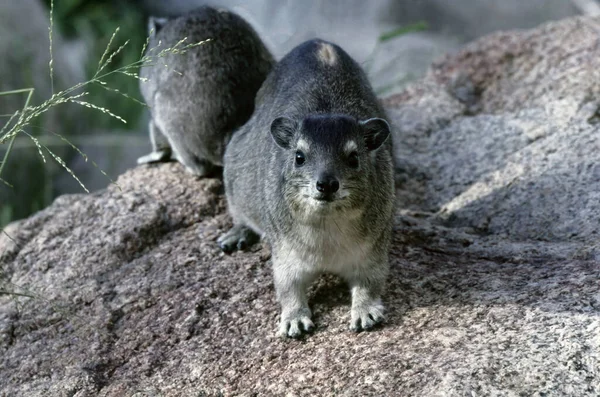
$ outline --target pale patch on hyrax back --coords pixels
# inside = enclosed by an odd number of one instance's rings
[[[299,139],[297,143],[297,149],[303,151],[308,151],[309,147],[309,146],[308,142],[302,139]]]
[[[336,51],[332,45],[327,43],[321,43],[317,53],[317,56],[320,61],[326,65],[333,66],[337,63],[337,55]]]
[[[353,140],[347,141],[344,147],[344,152],[348,154],[353,152],[353,151],[357,150],[358,147],[356,142]]]

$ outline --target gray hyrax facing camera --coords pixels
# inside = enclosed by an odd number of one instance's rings
[[[176,159],[190,172],[201,177],[213,171],[215,166],[221,166],[223,153],[233,131],[249,119],[254,109],[254,102],[256,94],[274,64],[273,58],[257,34],[247,22],[234,13],[209,7],[201,7],[190,13],[172,20],[151,18],[149,23],[150,33],[149,51],[156,55],[163,49],[170,48],[186,37],[184,45],[210,40],[204,44],[189,48],[185,53],[167,53],[151,64],[141,68],[140,76],[149,80],[141,83],[141,92],[151,111],[152,119],[149,126],[153,152],[138,159],[138,164]]]
[[[351,329],[357,331],[371,328],[385,318],[381,297],[388,272],[388,259],[395,195],[390,130],[384,114],[364,73],[354,60],[338,46],[321,40],[312,40],[299,45],[280,61],[266,80],[258,95],[261,99],[251,119],[232,138],[224,155],[224,177],[228,206],[234,222],[233,228],[217,240],[225,252],[246,247],[262,237],[271,245],[275,287],[282,310],[279,332],[283,336],[297,337],[313,328],[306,292],[310,282],[322,272],[336,273],[348,281],[352,292]]]

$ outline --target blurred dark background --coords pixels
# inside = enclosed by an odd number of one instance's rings
[[[445,53],[455,51],[466,42],[496,30],[533,27],[543,22],[600,10],[595,0],[394,0],[249,0],[245,1],[155,0],[54,0],[54,91],[70,87],[91,77],[113,32],[118,26],[117,46],[128,39],[131,43],[111,62],[110,69],[137,61],[146,38],[146,20],[149,15],[176,16],[204,3],[232,9],[248,20],[261,35],[276,57],[280,57],[301,41],[318,36],[338,43],[363,64],[379,94],[388,95],[399,91],[408,83],[422,76],[433,59]],[[100,171],[55,134],[64,135],[113,179],[135,164],[136,158],[150,150],[146,134],[147,110],[133,101],[98,87],[89,87],[87,101],[110,110],[128,121],[124,124],[100,112],[72,105],[61,105],[36,120],[27,132],[37,137],[64,159],[68,165],[90,190],[102,189],[110,182]],[[52,95],[49,71],[49,44],[48,33],[50,0],[0,0],[0,91],[35,87],[34,106]],[[59,194],[84,192],[77,182],[48,155],[43,163],[32,140],[24,135],[17,139],[2,175],[13,187],[0,184],[0,227],[13,220],[22,218],[48,205]],[[0,97],[0,128],[8,120],[7,116],[22,107],[25,98],[22,94]],[[140,100],[137,80],[124,75],[116,75],[108,81],[110,86]],[[0,145],[0,157],[6,152],[7,143]]]

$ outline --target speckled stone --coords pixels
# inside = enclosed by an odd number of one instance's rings
[[[350,294],[339,278],[324,276],[311,288],[310,303],[315,315],[316,332],[300,341],[276,338],[277,317],[268,248],[257,244],[253,251],[226,256],[216,247],[215,238],[230,226],[220,180],[189,177],[177,163],[138,167],[119,177],[117,185],[91,195],[61,196],[51,207],[6,228],[11,238],[0,236],[0,267],[10,289],[34,297],[0,296],[0,396],[595,396],[600,394],[600,258],[597,235],[600,228],[598,99],[600,95],[600,36],[594,28],[600,20],[570,19],[533,30],[494,34],[433,65],[428,76],[399,95],[385,99],[395,128],[395,150],[398,161],[398,210],[394,230],[389,286],[384,298],[390,316],[385,326],[372,332],[355,334],[348,331]]]

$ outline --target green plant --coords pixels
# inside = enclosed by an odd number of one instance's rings
[[[399,36],[414,32],[423,31],[428,29],[427,23],[423,21],[420,21],[415,23],[404,26],[399,27],[391,31],[381,34],[378,39],[378,43],[382,43]]]
[[[39,61],[48,53],[48,23],[33,27],[39,43],[31,43],[25,27],[9,39],[14,43],[0,64],[0,91],[28,87],[36,87],[29,103],[40,104],[52,94],[82,81],[91,80],[97,69],[97,63],[114,31],[119,27],[118,38],[126,38],[130,40],[126,49],[115,56],[104,71],[108,72],[136,62],[147,35],[145,17],[140,7],[133,2],[114,0],[60,0],[51,5],[51,0],[42,0],[52,12],[53,49],[55,74],[48,80],[46,66]],[[126,125],[117,119],[93,110],[81,110],[72,105],[55,108],[36,119],[26,131],[45,144],[69,166],[80,163],[78,152],[52,132],[59,133],[91,155],[93,150],[104,170],[114,179],[116,169],[121,169],[125,161],[111,146],[117,139],[129,146],[145,139],[143,117],[147,110],[134,101],[118,94],[112,95],[97,83],[86,87],[86,101],[100,107],[109,109],[127,121]],[[78,191],[77,181],[65,181],[62,167],[52,159],[46,164],[32,147],[33,141],[24,134],[19,134],[12,149],[9,162],[5,164],[2,177],[15,185],[10,189],[0,181],[0,208],[11,205],[11,219],[0,219],[0,230],[10,221],[25,218],[50,204],[61,193]],[[138,80],[116,72],[105,79],[106,85],[129,95],[139,101],[141,97]],[[0,129],[13,111],[22,108],[27,93],[0,97],[0,114],[0,124]],[[90,190],[99,187],[94,168],[76,174]],[[0,162],[4,156],[8,144],[0,145]],[[14,8],[40,7],[26,2],[21,6],[10,6]],[[136,135],[133,142],[126,137]],[[21,179],[29,183],[13,183]]]
[[[67,165],[63,159],[53,151],[42,141],[27,131],[33,122],[49,110],[57,106],[68,104],[74,104],[92,109],[122,123],[128,123],[124,118],[114,113],[105,106],[100,106],[85,99],[90,95],[89,87],[98,87],[108,93],[117,95],[135,103],[145,106],[142,102],[117,88],[111,87],[106,81],[109,77],[117,75],[124,76],[135,81],[144,79],[138,75],[138,71],[141,66],[150,65],[169,54],[183,54],[190,48],[205,44],[208,40],[195,43],[186,44],[187,38],[181,40],[172,47],[159,49],[152,48],[146,52],[149,38],[143,43],[141,52],[135,51],[135,62],[113,68],[109,67],[118,55],[123,53],[126,48],[131,47],[129,39],[119,46],[113,45],[119,31],[117,27],[108,42],[91,78],[84,82],[79,83],[69,88],[53,94],[39,105],[31,106],[31,101],[35,88],[30,88],[1,92],[0,95],[26,95],[23,107],[11,114],[8,120],[0,130],[0,146],[7,145],[5,153],[0,166],[0,181],[7,187],[12,187],[11,183],[3,177],[2,173],[14,146],[17,136],[23,135],[32,141],[41,159],[46,164],[47,155],[53,159],[77,181],[84,191],[89,192],[84,184]],[[53,64],[52,46],[54,2],[50,1],[50,26],[49,30],[50,48],[49,76],[52,82],[54,73]],[[52,133],[74,149],[88,162],[88,156],[69,140],[60,134]],[[6,289],[0,289],[0,295],[7,294],[27,296],[32,294],[21,294],[15,291],[11,292]],[[9,210],[3,210],[0,216],[6,217]],[[7,237],[14,241],[3,229],[2,231]],[[92,165],[99,169],[95,162],[91,161]],[[104,171],[100,171],[110,180]],[[0,280],[3,278],[0,268]]]
[[[181,40],[172,47],[162,49],[157,52],[154,47],[145,54],[148,40],[144,43],[141,53],[136,61],[112,70],[106,70],[116,56],[122,52],[131,41],[127,40],[115,50],[111,50],[114,41],[119,31],[118,27],[112,35],[91,79],[54,94],[40,105],[30,107],[30,103],[34,88],[28,88],[0,93],[0,95],[28,94],[22,109],[13,113],[7,122],[0,131],[0,145],[8,143],[8,147],[0,167],[0,181],[10,186],[9,182],[2,178],[2,170],[11,152],[17,134],[23,134],[30,138],[35,145],[42,160],[46,162],[45,152],[49,155],[78,181],[81,187],[87,192],[87,188],[67,166],[64,161],[38,139],[26,131],[26,127],[34,120],[53,107],[68,103],[72,103],[99,111],[123,123],[128,123],[125,119],[106,108],[84,100],[90,91],[81,91],[93,85],[109,92],[114,93],[145,106],[145,104],[122,91],[112,87],[105,81],[108,77],[119,74],[138,80],[145,80],[138,75],[139,68],[144,65],[148,65],[169,54],[182,54],[192,47],[204,44],[207,40],[198,43],[184,44],[187,38]],[[54,133],[74,148],[87,160],[87,156],[68,140],[59,134]],[[52,53],[49,66],[51,81],[53,78],[53,59]],[[52,23],[50,24],[50,48],[52,51]],[[51,2],[51,11],[50,16],[52,21],[53,2]]]
[[[62,0],[53,5],[51,0],[45,0],[49,8],[54,6],[53,15],[54,23],[65,38],[83,41],[90,54],[101,54],[105,48],[107,39],[119,27],[119,34],[129,39],[129,48],[141,48],[146,39],[146,23],[139,7],[134,2],[115,0]],[[85,89],[89,91],[88,100],[101,107],[109,107],[113,109],[119,109],[119,115],[133,124],[132,129],[141,118],[142,109],[134,102],[122,97],[112,97],[106,95],[102,87],[93,85]],[[110,86],[127,93],[136,99],[141,100],[138,88],[138,82],[121,74],[110,75]],[[100,114],[90,114],[89,122],[96,130],[122,129],[119,121],[110,117],[104,117]],[[138,51],[124,51],[116,55],[106,70],[113,70],[125,65],[129,65],[137,61]],[[95,74],[97,56],[89,56],[85,62],[84,67],[86,79],[91,78]]]
[[[5,225],[9,223],[9,222],[12,218],[12,210],[13,212],[12,206],[8,205],[4,205],[0,210],[0,225]]]
[[[396,28],[390,31],[382,33],[378,38],[373,50],[366,61],[364,67],[368,75],[370,73],[376,56],[381,47],[384,43],[400,36],[415,32],[423,31],[428,29],[428,24],[424,21],[418,21],[418,22]],[[384,94],[411,79],[411,76],[404,76],[382,87],[376,87],[375,90],[378,95]]]

